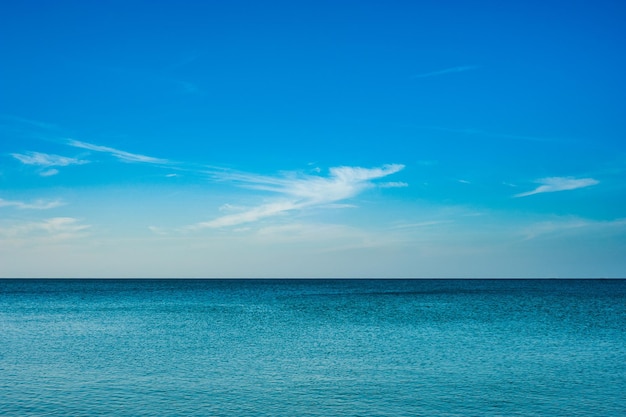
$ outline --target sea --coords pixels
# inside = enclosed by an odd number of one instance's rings
[[[626,416],[626,280],[358,280],[192,280],[170,279],[121,280],[20,280],[0,279],[0,416]]]

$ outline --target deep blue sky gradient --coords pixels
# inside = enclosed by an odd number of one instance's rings
[[[353,1],[275,2],[22,1],[0,5],[0,276],[365,276],[594,277],[626,275],[626,219],[626,53],[626,4],[617,1],[469,2],[452,1],[396,2]]]

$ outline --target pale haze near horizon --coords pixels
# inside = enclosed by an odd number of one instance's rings
[[[0,277],[255,277],[424,278],[462,277],[613,278],[626,276],[626,92],[624,51],[626,7],[618,2],[474,2],[245,2],[221,3],[31,1],[0,5],[1,68],[0,74]]]

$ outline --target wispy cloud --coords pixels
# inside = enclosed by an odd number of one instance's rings
[[[27,152],[25,153],[12,153],[11,156],[23,163],[27,165],[34,165],[44,167],[60,166],[79,165],[89,163],[89,161],[57,155],[37,152]]]
[[[584,232],[588,237],[595,233],[614,233],[622,231],[626,228],[626,220],[625,218],[604,221],[587,219],[576,217],[558,217],[545,221],[537,222],[530,225],[521,230],[521,234],[524,235],[525,240],[529,240],[546,236],[560,236],[564,234],[574,234],[578,232]]]
[[[66,204],[60,200],[47,200],[39,199],[29,203],[21,201],[17,201],[7,200],[0,198],[0,207],[14,207],[20,209],[24,209],[45,210],[55,208]]]
[[[548,177],[535,181],[541,185],[531,191],[517,194],[513,197],[524,197],[537,194],[571,190],[592,186],[597,184],[600,182],[592,178],[581,178],[579,179],[571,177]]]
[[[404,182],[383,182],[385,183],[380,183],[379,186],[381,188],[401,188],[408,187],[408,183]]]
[[[272,192],[282,196],[278,199],[232,214],[222,216],[210,221],[198,223],[186,229],[219,228],[253,222],[266,218],[281,215],[296,210],[314,207],[328,207],[335,203],[354,197],[365,190],[374,186],[373,180],[385,177],[403,169],[404,165],[392,164],[377,168],[345,167],[335,167],[330,169],[327,177],[312,175],[299,175],[289,174],[279,177],[273,177],[250,174],[231,174],[227,179],[241,183],[242,186],[253,189]]]
[[[47,169],[47,170],[40,172],[40,176],[45,177],[53,176],[58,174],[60,172],[56,169]]]
[[[70,146],[87,150],[109,154],[120,160],[127,162],[152,163],[153,164],[166,164],[169,162],[165,159],[162,159],[139,154],[131,153],[110,147],[97,145],[72,139],[68,139],[67,144]]]
[[[55,240],[61,240],[83,236],[86,229],[90,228],[90,225],[81,224],[79,220],[71,217],[55,217],[38,221],[28,222],[16,224],[8,227],[0,228],[0,236],[7,238],[21,239],[24,238],[51,238]]]
[[[432,77],[449,74],[470,71],[480,68],[479,66],[473,65],[465,65],[463,66],[457,66],[438,70],[419,74],[413,75],[412,79],[413,78],[423,78]]]
[[[405,223],[396,225],[391,228],[394,229],[404,229],[421,228],[425,227],[436,226],[444,224],[449,224],[455,222],[452,220],[434,220],[432,221],[426,221],[414,223]]]
[[[296,203],[292,201],[284,201],[265,204],[247,210],[243,212],[220,217],[211,221],[197,223],[189,228],[191,229],[217,228],[237,225],[256,221],[265,218],[278,215],[285,212],[305,207],[302,203]]]
[[[46,177],[52,176],[58,174],[58,170],[50,167],[63,167],[73,165],[81,165],[89,163],[89,161],[80,159],[52,154],[48,154],[39,152],[27,152],[25,153],[13,153],[10,155],[25,165],[37,166],[43,168],[48,168],[39,171],[39,175]]]

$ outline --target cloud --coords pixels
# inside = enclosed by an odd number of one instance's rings
[[[35,152],[27,152],[22,154],[18,153],[13,153],[10,155],[24,164],[45,167],[79,165],[89,163],[89,161],[76,159],[77,158],[66,157],[58,155]]]
[[[290,201],[282,201],[284,202],[279,202],[261,205],[240,213],[223,216],[211,221],[198,223],[190,228],[192,229],[217,228],[237,225],[257,221],[264,218],[274,216],[292,210],[305,207],[301,202],[300,204]]]
[[[40,199],[30,203],[26,203],[21,201],[17,201],[5,200],[0,197],[0,207],[14,207],[20,209],[24,209],[45,210],[55,208],[66,204],[59,200],[53,200],[49,201]]]
[[[404,165],[393,164],[371,169],[356,167],[334,167],[329,169],[329,176],[325,177],[314,175],[274,177],[270,177],[255,175],[231,175],[230,179],[240,182],[250,188],[280,193],[301,199],[313,201],[317,203],[327,203],[341,200],[352,197],[366,188],[373,186],[371,180],[384,177],[395,173],[403,169]]]
[[[380,183],[379,186],[381,188],[401,188],[408,187],[408,183],[404,182],[387,182],[383,183]]]
[[[50,167],[63,167],[73,165],[81,165],[89,163],[91,161],[84,160],[52,154],[48,154],[39,152],[27,152],[23,153],[13,153],[10,155],[25,165],[37,166],[45,169],[39,170],[39,175],[43,177],[50,177],[58,174],[59,170]]]
[[[0,229],[0,237],[21,239],[42,238],[51,238],[55,240],[61,240],[83,236],[82,232],[91,227],[90,225],[80,224],[79,220],[71,217],[55,217],[39,221],[22,223]]]
[[[405,223],[396,225],[391,228],[393,229],[405,229],[420,228],[434,226],[438,225],[454,223],[454,220],[434,220],[432,221],[426,221],[414,223]]]
[[[113,148],[70,139],[67,142],[68,145],[73,147],[90,150],[92,151],[110,154],[120,160],[127,162],[152,163],[153,164],[167,164],[168,160],[137,154],[131,153]]]
[[[157,235],[163,235],[163,236],[168,234],[167,231],[159,227],[153,226],[148,226],[148,229],[152,232]]]
[[[480,68],[479,66],[471,65],[467,65],[463,66],[459,66],[447,68],[435,71],[415,75],[411,78],[424,78],[437,76],[454,73],[464,72],[474,70]]]
[[[584,178],[578,179],[571,177],[548,177],[537,180],[536,182],[542,185],[531,191],[517,194],[513,197],[524,197],[537,194],[570,190],[588,187],[598,184],[600,182],[592,178]]]
[[[546,236],[560,236],[566,234],[574,234],[578,231],[583,231],[588,238],[595,233],[612,233],[619,232],[626,227],[626,219],[622,218],[611,220],[594,220],[575,217],[558,217],[553,219],[534,223],[524,228],[521,232],[524,236],[525,240],[529,240]]]
[[[348,251],[358,249],[374,248],[386,246],[398,242],[396,235],[387,233],[374,233],[365,231],[361,229],[339,224],[301,223],[285,224],[263,226],[245,236],[249,240],[255,240],[259,243],[267,245],[282,244],[296,244],[305,243],[310,252],[323,253],[330,253]]]
[[[40,176],[45,177],[53,176],[58,174],[60,172],[56,169],[50,169],[40,172]]]
[[[395,173],[403,169],[404,165],[392,164],[377,168],[343,167],[330,168],[328,177],[313,175],[306,175],[296,176],[292,174],[279,177],[272,177],[249,174],[232,174],[225,178],[240,183],[245,187],[279,194],[283,197],[237,213],[225,215],[210,221],[198,223],[187,228],[192,229],[216,228],[236,225],[253,222],[266,218],[284,214],[296,210],[313,207],[329,207],[334,203],[354,197],[365,190],[374,186],[372,181]]]

